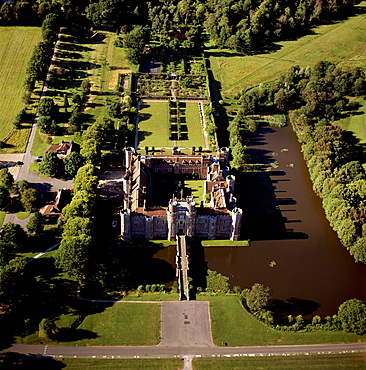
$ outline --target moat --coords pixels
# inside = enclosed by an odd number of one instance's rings
[[[321,205],[321,201],[313,192],[306,165],[304,161],[295,135],[291,127],[279,128],[267,128],[260,128],[256,140],[247,143],[249,153],[259,159],[262,163],[273,164],[272,170],[261,175],[261,179],[257,179],[255,174],[246,174],[236,189],[236,195],[244,212],[243,223],[250,231],[251,247],[206,247],[200,252],[203,269],[207,263],[208,268],[229,276],[231,285],[246,288],[257,282],[270,286],[273,290],[273,299],[282,301],[290,300],[290,305],[296,306],[299,314],[318,314],[322,316],[335,314],[341,302],[351,298],[366,299],[366,265],[355,264],[353,259],[339,241],[336,234],[330,227]],[[175,247],[170,247],[155,253],[154,258],[163,259],[175,266]],[[273,187],[256,186],[254,182],[264,180]],[[275,209],[275,197],[278,201],[278,209]]]

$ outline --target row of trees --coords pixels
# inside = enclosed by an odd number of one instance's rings
[[[302,315],[293,316],[291,314],[287,316],[288,324],[279,324],[277,313],[270,310],[271,306],[271,300],[272,290],[268,287],[266,287],[259,283],[255,283],[251,289],[246,289],[241,293],[240,297],[243,304],[252,314],[262,321],[278,330],[285,331],[296,331],[339,330],[343,330],[347,332],[352,332],[361,335],[366,332],[366,306],[363,301],[356,299],[350,299],[344,302],[339,306],[338,313],[332,316],[327,316],[323,321],[319,315],[313,316],[311,322],[306,322]]]
[[[93,255],[95,248],[94,221],[97,194],[98,176],[97,168],[91,164],[87,164],[78,170],[77,174],[74,180],[74,196],[70,204],[64,207],[63,211],[65,218],[65,223],[62,235],[62,240],[60,246],[57,251],[55,257],[56,266],[60,268],[70,276],[76,277],[81,281],[85,281],[91,274]]]

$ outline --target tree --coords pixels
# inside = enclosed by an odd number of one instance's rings
[[[113,120],[108,117],[99,117],[83,134],[83,141],[87,141],[93,138],[100,147],[107,146],[111,141],[115,130]]]
[[[71,177],[75,177],[79,168],[83,165],[84,161],[81,155],[77,152],[72,152],[67,156],[65,157],[64,162],[65,170],[65,174]]]
[[[76,192],[83,190],[85,190],[90,193],[95,194],[97,189],[98,181],[98,173],[96,167],[91,164],[88,163],[79,169],[76,176],[74,180],[74,188]]]
[[[361,300],[355,299],[350,299],[341,304],[338,311],[338,317],[342,324],[343,329],[347,332],[353,332],[359,335],[361,335],[366,332],[366,305]]]
[[[255,283],[245,297],[248,308],[252,311],[263,311],[268,305],[272,293],[272,289],[268,287],[266,287],[259,283]]]
[[[90,219],[94,216],[95,210],[96,196],[84,190],[78,190],[74,196],[70,204],[66,205],[63,210],[64,215],[66,220],[70,219],[68,218],[82,217]]]
[[[80,151],[80,155],[83,157],[86,162],[95,165],[99,163],[101,155],[99,146],[96,140],[94,139],[90,139],[86,140],[83,140],[82,145],[82,147]]]
[[[37,200],[37,190],[34,188],[26,188],[20,193],[21,195],[20,200],[25,211],[31,212],[34,207],[35,207]]]
[[[145,46],[148,42],[150,38],[150,30],[146,27],[140,26],[136,26],[131,32],[124,37],[123,45],[126,50],[126,57],[131,63],[135,64],[139,64],[140,60],[141,60],[142,52]]]
[[[356,262],[366,263],[366,237],[362,237],[357,240],[351,248],[351,252]]]
[[[0,187],[4,187],[4,188],[8,189],[9,193],[11,191],[14,185],[14,178],[7,168],[2,168],[0,171]]]
[[[0,269],[0,306],[5,307],[8,305],[12,305],[20,299],[23,293],[22,285],[23,287],[23,279],[26,263],[26,257],[17,257],[9,261],[9,263]]]
[[[206,291],[210,292],[214,292],[225,293],[229,291],[230,287],[229,282],[229,278],[221,274],[216,271],[208,270],[206,279],[207,283]]]
[[[10,201],[10,195],[8,189],[2,186],[0,186],[0,210],[5,210],[8,205]]]
[[[55,103],[53,99],[49,97],[44,97],[46,98],[41,99],[39,103],[37,111],[40,116],[49,116],[51,117],[55,115],[58,111],[58,107]]]
[[[52,116],[42,116],[38,118],[37,124],[41,132],[44,133],[51,135],[56,135],[58,130],[58,126],[56,122],[50,117]]]
[[[1,240],[0,241],[0,268],[2,268],[5,266],[14,258],[17,251],[17,246],[13,243],[9,242],[5,242]]]
[[[38,212],[35,212],[28,222],[27,225],[28,232],[33,233],[37,235],[40,235],[43,231],[43,227],[44,219],[42,215]]]
[[[50,56],[52,51],[52,47],[50,43],[44,42],[39,42],[34,48],[33,53],[29,61],[27,71],[30,79],[38,81],[42,81],[44,78],[48,70],[49,64],[51,58]]]
[[[89,275],[90,267],[90,259],[94,246],[94,240],[92,236],[84,234],[79,234],[75,236],[63,236],[60,246],[56,252],[55,259],[55,263],[58,268],[60,268],[71,276],[77,277],[79,279],[84,279]],[[78,221],[80,218],[76,218]]]
[[[58,158],[56,153],[54,152],[47,152],[44,157],[42,162],[40,163],[39,168],[40,173],[50,177],[56,177],[61,175],[63,171],[63,164],[62,160]]]
[[[27,236],[24,230],[21,225],[8,222],[3,227],[1,233],[1,242],[12,244],[16,245],[16,251],[20,251],[23,247],[25,244]]]

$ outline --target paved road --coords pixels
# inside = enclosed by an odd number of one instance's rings
[[[149,358],[198,357],[203,356],[222,357],[272,356],[310,355],[323,354],[332,354],[362,352],[366,352],[366,343],[354,343],[350,344],[336,344],[314,345],[278,346],[259,346],[237,347],[226,347],[192,346],[188,347],[180,346],[120,346],[93,346],[89,347],[73,346],[61,346],[55,345],[51,346],[29,345],[16,344],[0,352],[5,352],[9,351],[24,354],[28,354],[66,358]]]

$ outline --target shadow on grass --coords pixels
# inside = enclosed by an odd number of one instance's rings
[[[73,328],[61,328],[58,333],[51,338],[55,341],[60,342],[71,342],[88,339],[95,339],[100,337],[98,334],[89,330]]]

